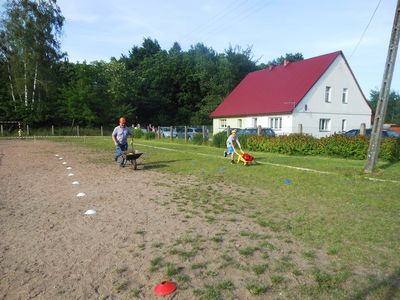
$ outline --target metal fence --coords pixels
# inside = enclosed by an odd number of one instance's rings
[[[111,136],[114,127],[107,126],[91,127],[79,126],[79,125],[71,127],[58,127],[53,125],[48,127],[31,127],[30,125],[18,126],[16,122],[15,124],[0,124],[0,136],[4,137],[33,136]],[[154,127],[150,126],[137,128],[132,125],[131,129],[140,129],[143,134],[154,132],[156,137],[160,139],[164,138],[171,139],[184,139],[188,140],[192,139],[195,134],[202,134],[204,139],[212,136],[212,126],[208,125],[202,125],[198,126],[160,126]]]

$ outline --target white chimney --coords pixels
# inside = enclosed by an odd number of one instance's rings
[[[289,62],[286,58],[283,63],[284,67],[286,67],[289,63]]]

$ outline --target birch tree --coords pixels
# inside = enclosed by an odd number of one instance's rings
[[[58,6],[55,0],[8,0],[5,5],[5,12],[0,22],[0,60],[6,65],[7,73],[9,97],[9,101],[12,101],[15,115],[23,119],[34,120],[42,119],[45,117],[36,115],[36,110],[41,101],[47,101],[48,88],[49,84],[53,77],[52,68],[57,61],[59,61],[62,56],[58,39],[60,37],[64,19]]]

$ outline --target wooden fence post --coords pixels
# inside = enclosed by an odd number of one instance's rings
[[[187,130],[187,126],[184,126],[184,137],[186,143],[188,140]]]
[[[78,138],[80,136],[79,129],[79,125],[77,125],[76,127],[77,133]]]
[[[1,136],[5,135],[4,134],[3,124],[0,125],[1,132]]]
[[[30,134],[29,126],[27,123],[26,128],[27,128],[26,132],[26,135],[29,136]]]
[[[103,126],[101,124],[101,136],[103,136]]]
[[[52,136],[54,136],[54,125],[52,125],[51,128]]]

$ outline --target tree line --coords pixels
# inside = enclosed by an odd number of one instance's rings
[[[4,6],[4,13],[0,21],[0,120],[20,120],[27,124],[39,126],[53,124],[68,126],[81,125],[85,126],[114,125],[119,116],[125,116],[132,123],[163,125],[204,124],[212,124],[209,115],[244,77],[250,72],[265,68],[269,64],[281,64],[283,60],[296,61],[304,59],[301,53],[287,54],[263,64],[254,59],[251,47],[229,46],[222,54],[199,42],[184,52],[176,41],[169,50],[162,49],[157,40],[147,37],[140,46],[134,45],[127,54],[123,54],[118,58],[113,57],[107,62],[103,61],[70,63],[67,54],[62,52],[60,41],[64,19],[56,0],[8,0]],[[393,93],[387,114],[393,122],[400,122],[399,94]],[[377,91],[371,91],[372,98],[376,96]]]

